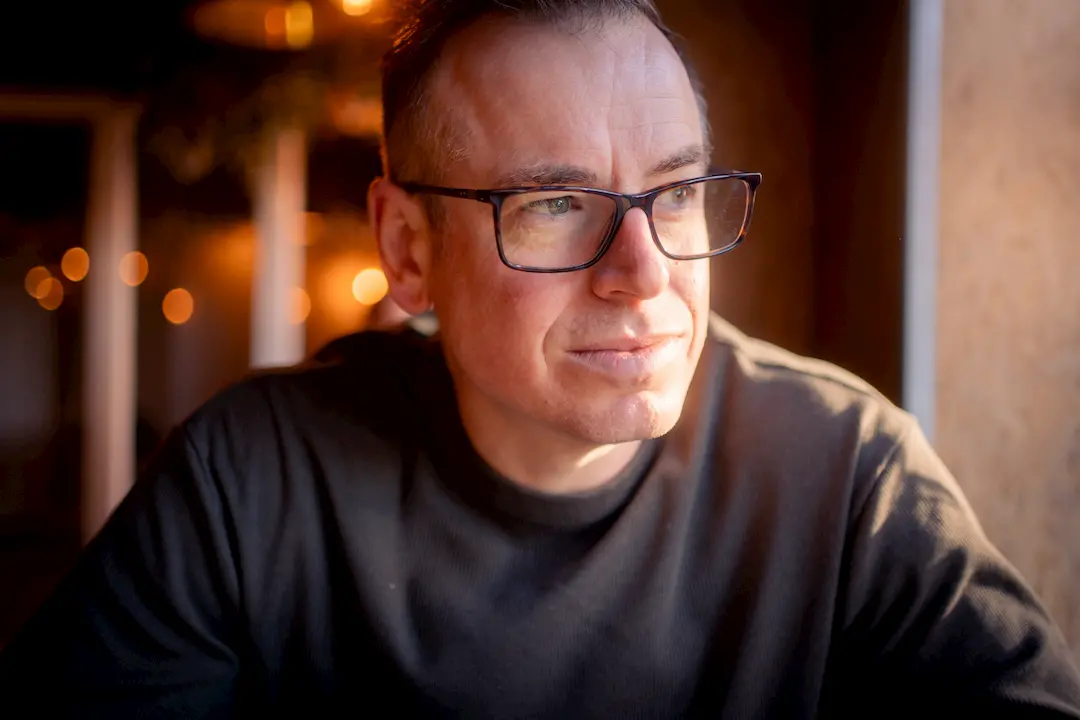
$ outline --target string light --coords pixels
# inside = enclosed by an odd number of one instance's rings
[[[37,266],[29,270],[25,278],[24,285],[27,293],[32,297],[39,300],[43,297],[42,292],[47,292],[47,288],[43,283],[52,277],[51,273],[43,266]]]
[[[73,282],[79,282],[85,278],[89,269],[89,257],[87,251],[80,247],[73,247],[66,251],[63,256],[61,262],[61,269],[64,275]]]
[[[146,278],[148,274],[148,261],[144,254],[138,251],[132,251],[123,256],[119,265],[119,274],[122,281],[131,287],[135,287],[141,284]]]
[[[167,293],[162,304],[162,310],[165,317],[171,324],[180,325],[185,323],[192,317],[194,309],[194,301],[190,292],[183,288],[176,288]]]
[[[43,280],[37,289],[37,296],[39,305],[46,310],[52,311],[57,309],[62,303],[64,295],[63,284],[57,279],[51,276]]]

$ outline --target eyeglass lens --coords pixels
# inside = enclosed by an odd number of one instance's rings
[[[597,193],[561,190],[528,192],[508,196],[502,204],[500,218],[502,248],[507,261],[518,266],[545,269],[571,268],[593,260],[606,240],[618,213],[618,199]],[[745,223],[751,193],[749,184],[739,178],[723,178],[676,186],[656,196],[651,208],[652,222],[656,238],[667,254],[686,259],[705,256],[729,248],[737,242]]]

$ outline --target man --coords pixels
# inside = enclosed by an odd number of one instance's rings
[[[737,245],[746,234],[758,175],[709,172],[709,140],[694,82],[648,0],[437,0],[421,3],[385,62],[386,176],[371,187],[368,204],[394,301],[412,315],[435,307],[440,335],[364,333],[337,347],[340,363],[253,378],[210,402],[184,425],[88,550],[79,567],[4,656],[4,696],[29,690],[34,705],[82,716],[369,715],[467,717],[907,717],[916,716],[1080,718],[1080,682],[1062,638],[1026,585],[985,538],[959,489],[910,418],[856,378],[749,339],[708,313],[708,259]]]

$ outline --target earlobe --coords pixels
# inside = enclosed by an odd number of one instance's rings
[[[428,224],[423,210],[413,197],[385,178],[374,180],[368,191],[368,207],[370,222],[378,248],[381,262],[389,284],[389,292],[394,301],[410,314],[419,314],[429,309],[431,302],[428,287],[431,259]]]

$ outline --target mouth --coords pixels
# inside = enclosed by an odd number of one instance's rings
[[[685,340],[683,336],[671,334],[628,338],[615,338],[594,343],[572,350],[569,354],[574,361],[595,372],[609,376],[615,379],[627,380],[636,379],[655,374],[679,357],[682,352]]]

